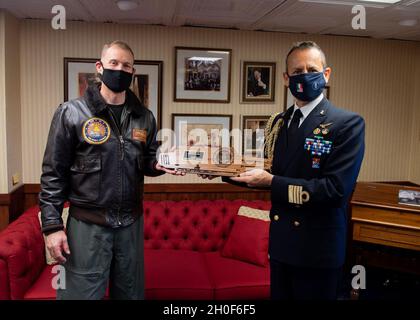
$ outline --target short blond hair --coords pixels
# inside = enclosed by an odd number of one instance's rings
[[[127,43],[120,40],[115,40],[110,43],[106,43],[103,47],[101,54],[101,58],[102,58],[106,51],[110,48],[114,46],[116,46],[128,52],[133,56],[133,61],[134,59],[134,55],[133,51],[129,45]]]

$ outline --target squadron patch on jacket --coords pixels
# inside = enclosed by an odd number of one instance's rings
[[[108,123],[104,120],[99,118],[94,117],[87,120],[83,125],[82,134],[85,141],[90,144],[103,144],[109,139],[110,135],[110,127]]]
[[[147,131],[148,130],[144,129],[133,128],[132,133],[132,139],[135,140],[146,143],[147,139]]]

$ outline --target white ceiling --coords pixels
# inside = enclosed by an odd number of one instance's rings
[[[135,0],[139,5],[132,11],[120,11],[115,0],[0,0],[0,8],[5,8],[19,18],[52,19],[51,8],[58,3],[66,8],[67,19],[100,22],[148,24],[172,26],[199,26],[219,28],[230,28],[248,30],[257,30],[319,34],[328,34],[362,36],[386,39],[398,39],[420,41],[420,0],[403,0],[393,5],[387,5],[355,0],[198,0]],[[351,22],[354,15],[351,10],[352,6],[357,4],[363,4],[366,9],[366,30],[352,30]],[[401,26],[399,21],[414,19],[418,21],[415,26]]]

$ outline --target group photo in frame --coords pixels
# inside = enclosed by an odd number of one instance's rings
[[[209,102],[230,103],[231,74],[231,63],[232,49],[226,49],[196,48],[188,47],[175,47],[174,93],[174,101],[181,102]]]
[[[243,155],[252,156],[262,156],[264,151],[264,143],[265,139],[264,132],[266,124],[270,117],[269,115],[243,115],[242,118],[242,151]]]
[[[232,128],[232,115],[200,114],[186,114],[176,113],[172,115],[172,129],[175,134],[176,146],[199,146],[222,147],[230,147],[230,132]]]
[[[285,111],[290,107],[293,105],[294,105],[295,99],[291,92],[287,86],[284,86],[284,102],[283,111]],[[329,100],[330,98],[330,87],[328,86],[327,85],[324,89],[323,93],[325,97]]]
[[[162,109],[162,89],[163,61],[141,60],[135,60],[134,65],[135,73],[130,88],[143,104],[147,108],[152,111],[157,123],[157,130],[161,129]],[[91,58],[64,58],[64,101],[66,101],[83,96],[88,86],[100,82],[99,76],[96,71],[95,64],[99,59]]]
[[[244,61],[242,69],[242,102],[275,102],[275,90],[276,68],[276,62],[256,62]]]

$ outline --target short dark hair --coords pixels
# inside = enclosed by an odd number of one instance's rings
[[[287,64],[289,56],[296,50],[302,50],[315,48],[316,49],[320,52],[321,56],[321,60],[324,68],[327,66],[326,59],[324,52],[322,50],[315,42],[311,41],[304,41],[300,42],[297,42],[293,44],[286,57],[286,73],[287,71],[288,64]]]

